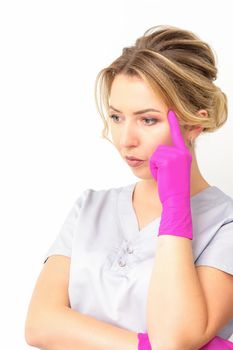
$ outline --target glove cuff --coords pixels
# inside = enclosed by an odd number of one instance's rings
[[[180,195],[176,195],[167,199],[163,204],[163,208],[161,218],[159,229],[158,236],[163,235],[173,235],[188,238],[192,240],[193,236],[192,221],[190,197],[184,197]]]

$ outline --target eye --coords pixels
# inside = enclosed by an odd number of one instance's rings
[[[144,123],[148,126],[150,126],[156,124],[158,121],[158,119],[154,118],[143,118],[141,119],[146,122]],[[109,118],[113,120],[115,121],[113,122],[119,122],[119,118],[121,118],[117,115],[113,114],[114,115],[110,115]]]
[[[143,118],[144,121],[152,121],[153,123],[154,124],[150,124],[146,123],[146,125],[150,125],[148,126],[153,125],[157,122],[157,119],[153,118]]]
[[[119,116],[112,114],[114,115],[110,115],[109,118],[114,120],[115,121],[117,120],[114,118],[119,118]]]

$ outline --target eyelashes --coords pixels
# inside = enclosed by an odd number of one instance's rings
[[[154,123],[150,124],[152,123],[148,124],[147,122],[145,124],[148,126],[155,125],[158,121],[158,119],[154,118],[147,118],[143,117],[142,120],[144,121],[151,121]],[[114,118],[120,118],[118,115],[114,114],[113,114],[108,117],[111,119],[117,124],[119,122]]]

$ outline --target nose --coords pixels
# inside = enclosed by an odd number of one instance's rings
[[[127,123],[121,128],[120,137],[120,146],[123,147],[127,148],[128,147],[137,146],[139,143],[139,135],[136,129],[132,124],[128,123],[127,125]]]

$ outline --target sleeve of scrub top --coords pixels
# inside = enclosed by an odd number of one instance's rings
[[[220,228],[214,236],[201,254],[198,258],[195,263],[196,266],[205,265],[210,266],[216,268],[233,275],[233,222],[229,222],[221,226]]]
[[[89,190],[87,189],[82,192],[80,196],[76,199],[63,224],[56,238],[51,246],[45,255],[43,261],[46,262],[49,256],[54,255],[63,255],[69,257],[71,256],[72,248],[72,243],[74,235],[74,234],[79,216],[80,211],[82,207],[87,194]]]

